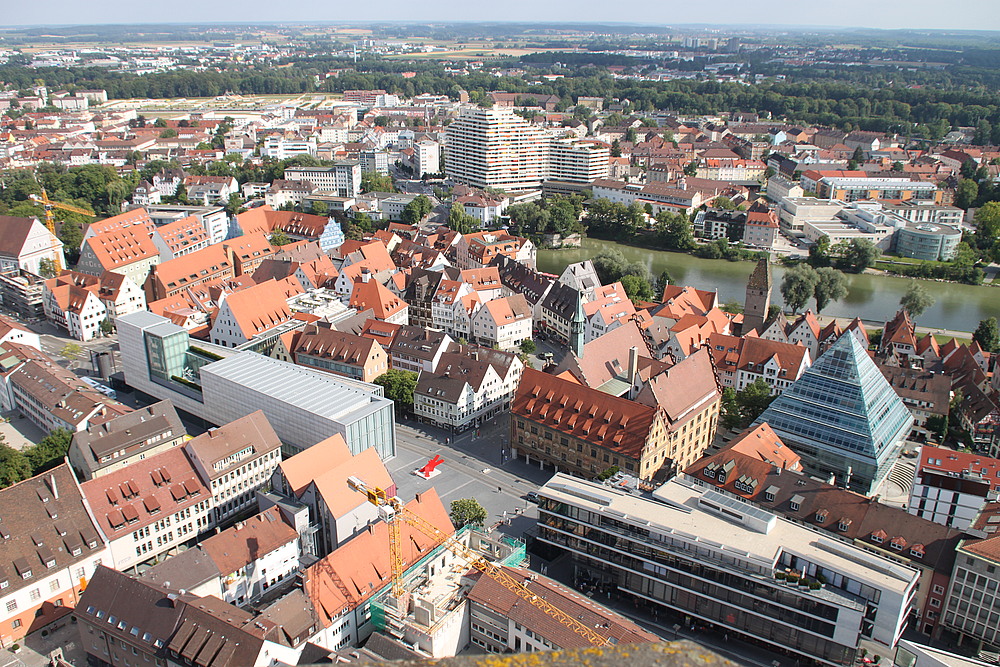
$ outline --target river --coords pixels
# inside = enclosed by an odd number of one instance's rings
[[[737,301],[743,304],[747,279],[753,268],[753,263],[702,259],[686,254],[654,250],[588,238],[579,249],[539,250],[537,254],[538,270],[559,275],[567,264],[592,258],[604,249],[619,248],[629,261],[641,261],[655,277],[665,269],[669,271],[674,284],[718,291],[721,303]],[[991,317],[1000,317],[1000,288],[930,281],[919,281],[935,299],[935,304],[917,319],[918,326],[970,332],[975,330],[981,320]],[[828,305],[823,315],[851,318],[859,315],[864,321],[883,323],[899,309],[899,301],[911,279],[867,274],[848,274],[848,295],[842,300]],[[772,303],[781,303],[780,285],[783,274],[782,267],[774,265]]]

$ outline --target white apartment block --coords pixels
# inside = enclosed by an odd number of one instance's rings
[[[118,570],[125,571],[176,551],[179,546],[192,540],[212,527],[211,513],[213,498],[183,449],[174,448],[136,462],[131,465],[82,483],[80,487],[95,523],[109,544],[110,561],[105,564]]]
[[[415,177],[420,178],[426,173],[438,173],[440,170],[440,146],[436,141],[424,140],[413,145],[415,168]]]
[[[311,182],[319,192],[331,193],[339,197],[355,197],[360,194],[362,169],[359,161],[353,160],[336,161],[332,166],[324,167],[295,167],[286,169],[284,176],[288,180],[299,180]]]
[[[445,169],[448,176],[458,182],[482,188],[491,187],[507,191],[537,190],[547,175],[549,139],[537,128],[507,108],[472,108],[465,110],[447,129],[445,151]]]
[[[282,160],[301,155],[309,155],[315,157],[318,151],[317,143],[315,138],[311,137],[307,139],[288,139],[278,136],[272,136],[265,139],[261,151],[262,157],[270,157],[278,160]]]
[[[548,166],[548,179],[581,183],[589,183],[595,180],[608,178],[610,151],[606,144],[590,139],[555,139],[550,143]]]

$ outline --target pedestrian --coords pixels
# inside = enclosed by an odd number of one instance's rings
[[[498,486],[497,492],[500,493],[502,492],[502,487],[500,486]]]

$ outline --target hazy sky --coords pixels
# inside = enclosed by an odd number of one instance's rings
[[[722,0],[709,3],[673,0],[634,0],[630,2],[609,2],[605,0],[503,0],[490,2],[462,0],[382,0],[378,2],[344,1],[318,2],[259,0],[171,0],[164,2],[137,2],[133,0],[47,0],[43,1],[2,0],[4,25],[51,24],[250,22],[369,20],[462,21],[545,21],[578,22],[599,21],[675,25],[684,23],[854,26],[878,28],[922,28],[1000,30],[1000,4],[995,0]]]

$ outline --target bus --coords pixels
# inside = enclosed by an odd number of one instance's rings
[[[89,376],[84,376],[80,379],[93,389],[114,400],[117,400],[117,394],[115,390]]]

